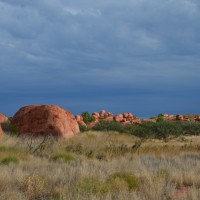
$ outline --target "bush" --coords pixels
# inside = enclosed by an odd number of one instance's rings
[[[97,125],[92,128],[92,130],[99,131],[116,131],[120,133],[126,133],[134,135],[138,137],[148,139],[148,138],[152,138],[161,139],[167,142],[170,136],[178,137],[181,135],[200,135],[200,123],[194,123],[182,121],[165,121],[160,120],[159,119],[157,123],[150,122],[144,123],[137,126],[133,124],[131,124],[124,126],[121,123],[113,121],[109,122],[104,120],[101,120]],[[160,115],[161,118],[164,115]]]
[[[159,114],[157,118],[157,122],[163,122],[164,120],[164,115],[163,114]]]
[[[72,155],[68,153],[69,154],[59,154],[52,157],[52,160],[55,161],[60,161],[60,160],[65,162],[65,163],[75,160],[75,157]]]
[[[120,189],[121,188],[118,188],[118,184],[120,186],[124,185],[122,186],[130,190],[134,190],[139,188],[140,184],[139,178],[134,175],[135,174],[124,172],[118,172],[113,174],[112,174],[108,177],[107,182],[110,185],[111,189],[116,190]]]
[[[9,119],[8,121],[1,124],[2,128],[5,132],[10,132],[11,135],[19,135],[19,130],[20,130],[18,125],[14,124],[11,124],[11,122]]]
[[[101,121],[97,124],[97,125],[92,128],[93,130],[100,131],[116,131],[121,132],[119,133],[125,132],[124,126],[120,123],[118,122],[112,121],[110,122],[103,120]]]
[[[181,135],[199,135],[200,133],[200,124],[196,123],[185,122],[167,121],[159,121],[161,122],[153,123],[150,122],[142,124],[138,126],[132,125],[127,125],[125,128],[125,132],[137,136],[141,138],[152,138],[161,139],[167,142],[169,137],[172,136],[177,137]]]
[[[32,200],[41,199],[46,199],[45,197],[49,196],[48,195],[47,189],[46,187],[46,183],[44,178],[36,174],[32,174],[24,178],[20,183],[20,189],[25,193],[28,198],[28,199]]]
[[[90,115],[90,113],[88,112],[84,112],[80,115],[83,117],[83,121],[87,124],[90,124],[91,122],[95,121],[95,117]]]
[[[18,125],[14,124],[10,124],[9,129],[10,129],[10,133],[13,135],[19,135],[19,130],[20,130]]]
[[[19,163],[19,159],[15,157],[7,157],[3,159],[2,159],[0,163],[4,165],[9,165],[11,163],[18,164]]]
[[[82,179],[82,180],[78,182],[77,187],[78,190],[83,193],[90,194],[88,193],[99,194],[104,194],[108,192],[109,192],[109,190],[106,184],[100,181],[95,177],[91,176],[87,176],[83,178]]]
[[[7,122],[1,123],[1,124],[3,131],[9,132],[10,130],[10,125],[11,123],[9,119]]]
[[[81,132],[85,132],[90,130],[90,129],[83,125],[79,124],[80,133]]]

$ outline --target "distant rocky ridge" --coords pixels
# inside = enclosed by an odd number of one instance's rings
[[[87,125],[86,124],[83,120],[83,119],[82,115],[75,115],[75,119],[76,119],[79,125],[88,126],[86,127],[90,128],[94,126],[99,123],[100,120],[111,121],[119,122],[123,124],[124,125],[130,124],[137,125],[144,123],[151,122],[156,123],[161,117],[163,120],[164,121],[183,121],[200,122],[200,115],[193,115],[187,114],[189,115],[185,115],[177,114],[179,115],[165,114],[161,114],[159,117],[159,115],[156,117],[151,117],[150,119],[140,118],[129,112],[128,112],[121,114],[113,114],[110,112],[105,111],[107,110],[103,110],[99,112],[93,112],[92,115],[95,119],[95,121]]]
[[[80,132],[78,124],[86,127],[91,128],[98,124],[101,120],[105,121],[112,122],[112,121],[121,123],[123,125],[133,124],[134,125],[138,125],[149,122],[155,123],[160,120],[169,121],[181,121],[200,122],[200,115],[183,115],[179,114],[177,115],[165,114],[161,114],[156,117],[152,117],[148,119],[140,118],[136,116],[130,112],[126,112],[122,114],[114,114],[105,110],[98,112],[93,112],[92,116],[95,120],[87,124],[85,123],[82,115],[74,115],[69,111],[58,106],[52,105],[32,105],[21,108],[13,117],[9,118],[3,114],[0,114],[0,137],[3,133],[1,124],[11,121],[11,125],[17,125],[19,129],[19,134],[27,134],[31,133],[38,134],[48,134],[50,133],[57,136],[67,138],[72,137]]]

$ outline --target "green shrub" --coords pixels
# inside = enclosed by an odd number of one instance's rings
[[[164,115],[163,114],[159,114],[157,118],[157,122],[162,122],[166,119],[164,119]]]
[[[18,125],[14,124],[10,124],[9,128],[11,135],[19,135],[19,130],[20,130]]]
[[[68,154],[58,154],[52,157],[52,160],[56,162],[56,161],[60,161],[60,160],[65,162],[65,163],[75,160],[75,158],[72,154],[66,153]]]
[[[10,130],[10,123],[11,123],[9,119],[7,122],[1,123],[2,129],[7,132],[11,131]]]
[[[167,142],[170,136],[178,137],[181,135],[200,135],[200,123],[189,122],[181,121],[170,121],[160,120],[156,123],[151,122],[143,123],[137,126],[133,124],[131,124],[124,126],[121,123],[113,121],[109,122],[104,120],[100,120],[100,121],[97,125],[92,128],[92,130],[99,131],[116,131],[120,133],[126,133],[134,135],[138,137],[147,139],[152,138],[161,139]],[[162,116],[164,115],[159,115],[160,118],[164,117]]]
[[[150,122],[144,123],[138,126],[132,125],[127,125],[125,128],[125,132],[137,136],[141,138],[152,138],[161,139],[167,142],[169,137],[169,136],[173,136],[177,137],[181,135],[190,134],[190,135],[194,134],[196,135],[200,134],[200,125],[198,124],[186,122],[163,121],[162,121],[155,123]]]
[[[126,187],[127,186],[129,190],[134,190],[139,188],[140,184],[139,178],[134,175],[135,174],[124,172],[119,172],[112,174],[108,177],[107,182],[111,187],[111,188],[115,190],[116,189],[119,187],[114,187],[119,184],[120,185],[122,185]]]
[[[10,132],[11,135],[18,135],[19,134],[19,130],[20,130],[18,125],[14,124],[11,124],[11,122],[9,119],[8,121],[1,124],[2,125],[2,129],[7,132]]]
[[[118,122],[113,121],[109,122],[104,120],[101,120],[97,125],[92,128],[93,130],[100,131],[116,131],[121,132],[119,133],[125,132],[124,126],[120,123]]]
[[[78,182],[77,187],[78,191],[83,192],[81,193],[91,194],[89,193],[98,194],[104,194],[110,191],[109,190],[109,189],[106,184],[100,181],[95,177],[91,176],[87,176],[83,178]]]
[[[79,124],[80,133],[81,132],[85,132],[90,130],[90,129],[83,125]]]
[[[90,115],[90,113],[88,112],[84,112],[80,115],[83,117],[83,121],[87,124],[91,123],[91,122],[95,121],[95,117]]]
[[[0,161],[1,164],[5,165],[9,165],[11,163],[18,164],[19,163],[19,159],[15,157],[7,157],[3,159]]]

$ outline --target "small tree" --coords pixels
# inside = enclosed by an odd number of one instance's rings
[[[91,122],[95,121],[95,117],[90,115],[90,113],[88,112],[84,112],[81,114],[83,118],[83,121],[87,124],[91,123]]]
[[[157,120],[157,122],[163,122],[164,120],[164,115],[163,114],[159,114]]]

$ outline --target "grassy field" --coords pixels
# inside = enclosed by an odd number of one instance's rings
[[[141,140],[134,136],[112,132],[83,132],[80,136],[67,140],[56,140],[51,137],[45,138],[35,138],[17,137],[6,134],[0,139],[0,200],[7,200],[72,200],[130,200],[170,200],[174,199],[187,200],[200,200],[200,136],[183,136],[176,138],[171,138],[167,143],[160,140]]]

